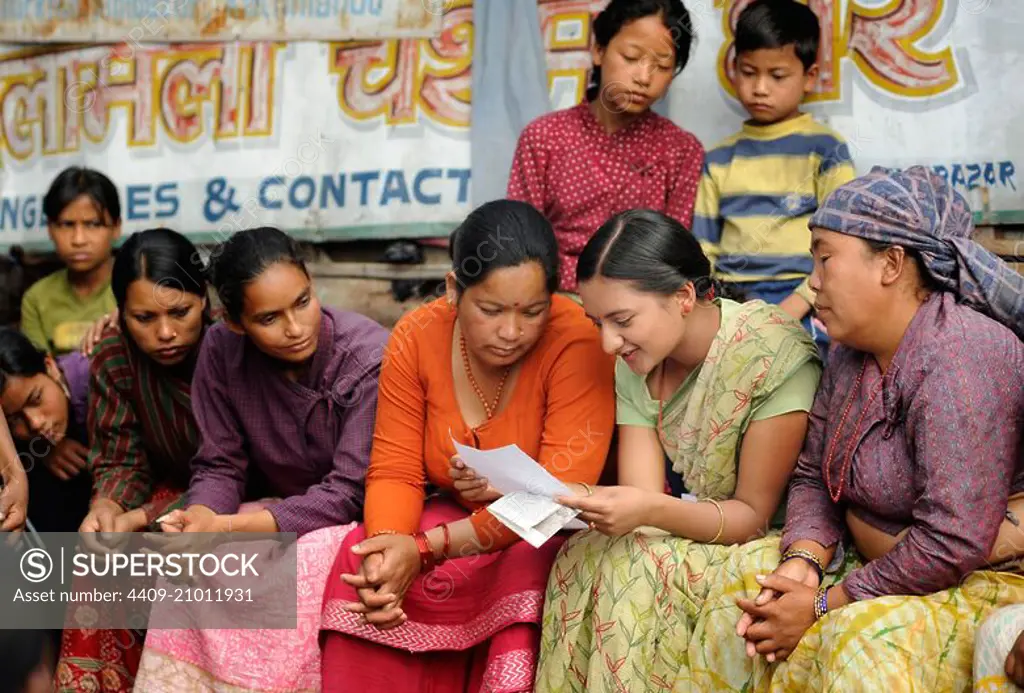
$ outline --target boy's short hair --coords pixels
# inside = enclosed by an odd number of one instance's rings
[[[774,49],[793,44],[797,55],[806,71],[816,64],[820,40],[820,24],[815,14],[808,6],[794,0],[756,0],[742,11],[738,18],[735,33],[735,48],[737,57],[742,54],[762,49]]]

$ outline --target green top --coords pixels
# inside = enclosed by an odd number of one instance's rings
[[[767,419],[796,411],[810,412],[821,374],[821,364],[815,360],[808,360],[787,378],[784,383],[767,397],[753,403],[750,417],[742,422],[740,431],[745,431],[751,421]],[[659,401],[651,397],[645,378],[633,372],[623,360],[616,359],[617,424],[655,428],[658,420]],[[665,412],[672,410],[685,403],[694,389],[701,367],[692,371],[664,405]],[[724,300],[720,302],[721,308],[721,323],[724,327],[734,318],[741,304]]]
[[[21,314],[21,330],[35,346],[57,356],[77,350],[86,332],[97,320],[115,310],[116,304],[109,281],[89,296],[81,297],[73,289],[69,281],[67,269],[62,269],[47,276],[31,286],[22,299]]]

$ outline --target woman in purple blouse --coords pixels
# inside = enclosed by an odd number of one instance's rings
[[[321,306],[294,240],[279,230],[266,227],[237,233],[218,248],[211,263],[213,282],[224,309],[224,322],[211,328],[204,340],[193,379],[193,407],[202,442],[194,458],[185,511],[173,511],[162,519],[164,532],[293,532],[299,535],[297,626],[294,630],[230,631],[149,630],[135,690],[178,691],[185,680],[206,691],[226,684],[242,690],[315,690],[319,688],[319,616],[329,568],[346,534],[362,516],[365,477],[375,420],[380,363],[388,332],[366,317]]]
[[[970,689],[972,652],[977,624],[995,607],[1024,600],[1024,579],[992,565],[1010,554],[996,544],[1015,532],[1008,507],[1010,496],[1024,489],[1021,465],[1024,391],[1024,278],[971,240],[972,216],[965,199],[926,167],[915,167],[900,172],[877,168],[836,190],[811,219],[815,307],[835,342],[810,417],[809,433],[791,484],[783,537],[765,539],[761,550],[746,553],[712,602],[714,613],[702,614],[703,637],[719,645],[712,661],[715,676],[725,671],[730,689],[881,691]]]
[[[365,476],[374,426],[379,368],[388,331],[367,317],[321,307],[294,240],[277,229],[266,227],[236,233],[218,249],[211,263],[213,282],[225,312],[225,322],[214,326],[204,340],[193,380],[193,407],[202,442],[193,462],[186,510],[167,516],[165,529],[191,531],[295,532],[300,536],[318,529],[350,523],[361,518]],[[242,501],[263,498],[262,509],[239,513]]]

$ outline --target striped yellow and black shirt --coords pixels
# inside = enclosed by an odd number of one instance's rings
[[[798,279],[807,277],[812,269],[808,223],[810,216],[833,190],[856,176],[847,144],[836,132],[814,120],[809,113],[768,126],[746,123],[740,132],[728,138],[707,153],[697,197],[694,219],[694,233],[704,246],[720,279],[737,282]],[[797,292],[812,304],[813,295],[805,281]]]

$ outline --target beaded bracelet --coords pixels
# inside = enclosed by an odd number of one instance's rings
[[[803,560],[812,566],[816,571],[820,584],[824,578],[824,568],[819,558],[813,552],[803,549],[790,549],[783,554],[780,560],[780,565],[785,562],[793,558],[798,558]]]
[[[831,588],[831,586],[827,587],[822,586],[816,591],[814,606],[814,612],[815,620],[819,620],[828,613],[828,605],[827,600],[828,592]]]

